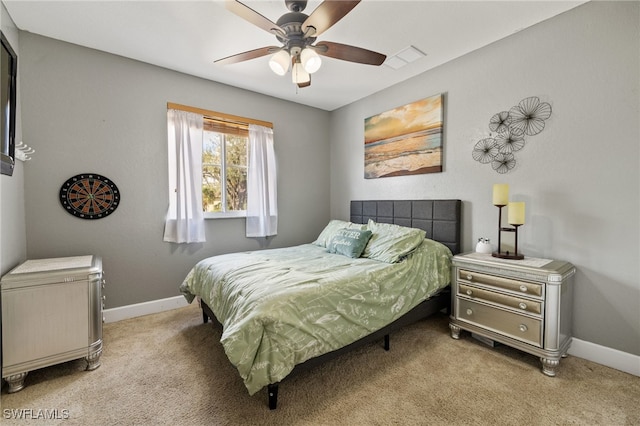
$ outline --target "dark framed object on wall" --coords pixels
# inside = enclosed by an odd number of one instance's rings
[[[17,55],[10,45],[4,34],[0,31],[1,39],[1,56],[0,65],[1,103],[2,113],[0,114],[1,138],[0,136],[1,148],[0,154],[1,160],[1,173],[7,175],[12,176],[15,162],[15,138],[16,116],[17,71]]]

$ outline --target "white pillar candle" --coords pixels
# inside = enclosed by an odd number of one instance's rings
[[[512,225],[523,225],[525,222],[525,202],[508,202],[508,223]]]
[[[508,204],[508,198],[509,188],[508,184],[493,184],[493,205],[498,206],[504,206]]]

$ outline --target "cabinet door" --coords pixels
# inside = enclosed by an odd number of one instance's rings
[[[84,348],[88,346],[89,307],[88,281],[73,282],[25,287],[4,291],[2,295],[3,335],[4,367]]]

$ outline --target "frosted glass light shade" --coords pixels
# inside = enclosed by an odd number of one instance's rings
[[[300,59],[305,71],[311,74],[319,70],[321,66],[322,62],[320,57],[314,50],[309,48],[305,48],[300,55]]]
[[[271,57],[269,61],[269,65],[273,72],[281,76],[285,75],[287,73],[291,59],[289,53],[285,50],[281,50],[276,53]]]
[[[504,206],[508,204],[509,196],[508,197],[509,192],[509,188],[508,184],[493,184],[493,205],[498,206]]]
[[[523,225],[525,222],[525,202],[508,202],[508,223],[512,225]]]
[[[299,84],[306,83],[310,81],[310,76],[308,72],[307,73],[301,63],[297,62],[293,65],[292,72],[292,80],[294,84]]]

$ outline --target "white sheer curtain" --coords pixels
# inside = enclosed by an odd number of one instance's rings
[[[170,203],[165,222],[164,241],[176,243],[192,243],[205,241],[204,218],[202,203],[202,154],[203,132],[203,116],[198,114],[179,110],[168,109],[167,114],[168,129],[169,189]]]
[[[277,194],[276,185],[277,181],[276,170],[276,163],[273,138],[273,129],[252,124],[249,127],[249,158],[247,182],[247,204],[246,237],[264,237],[277,235]]]

